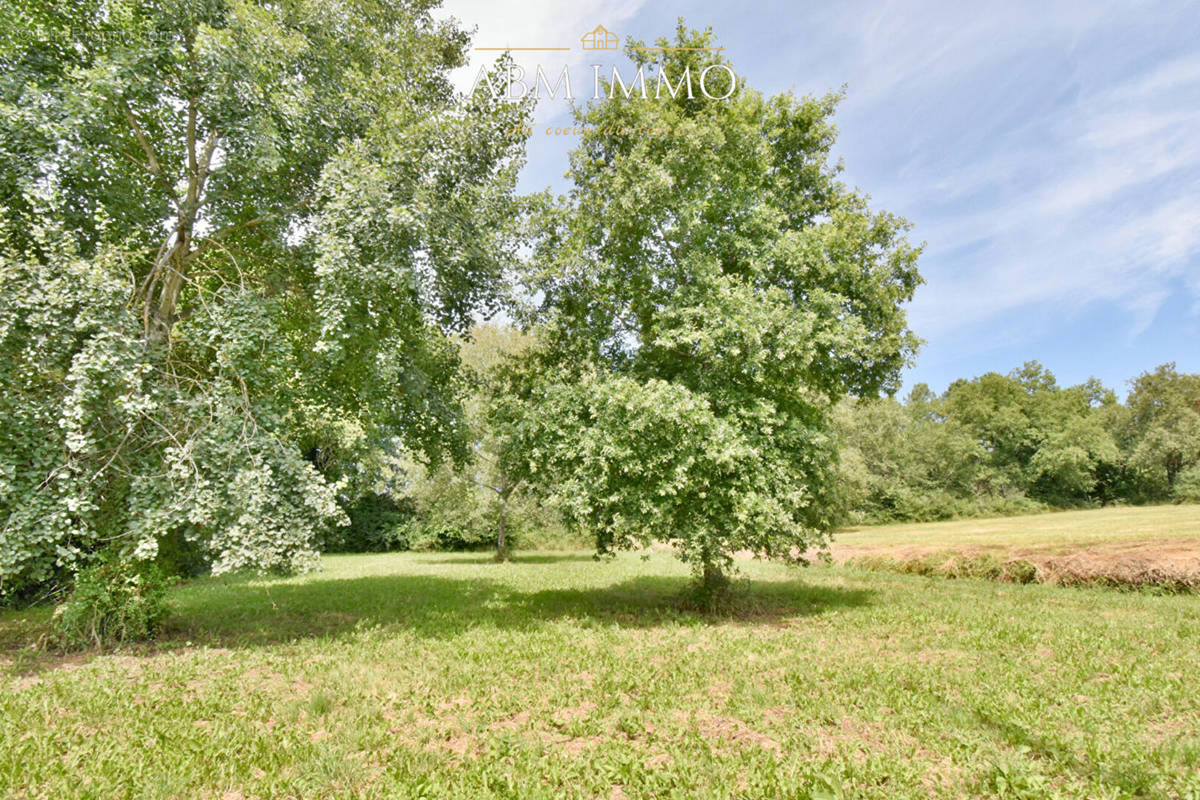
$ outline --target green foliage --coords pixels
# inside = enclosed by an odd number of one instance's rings
[[[0,346],[8,356],[0,364],[8,391],[0,400],[0,464],[4,525],[0,546],[0,591],[6,599],[28,598],[42,586],[67,580],[105,542],[120,537],[139,558],[155,558],[161,538],[176,537],[195,544],[217,571],[302,568],[314,559],[313,539],[321,527],[341,519],[332,486],[278,434],[258,423],[281,411],[270,393],[249,402],[241,392],[246,374],[269,378],[271,358],[256,368],[242,348],[259,333],[247,319],[239,329],[215,325],[207,346],[215,355],[202,391],[178,373],[179,364],[164,350],[147,349],[113,255],[84,259],[71,255],[69,241],[44,239],[58,246],[61,257],[53,265],[0,252],[0,273],[6,290],[0,294]],[[202,316],[188,324],[206,326]]]
[[[1173,494],[1174,498],[1179,501],[1200,503],[1200,462],[1187,468],[1180,473],[1175,483]]]
[[[407,498],[398,499],[390,494],[371,492],[363,495],[347,507],[346,512],[350,523],[346,526],[329,530],[323,539],[321,548],[322,552],[351,552],[358,553],[406,550],[410,545],[410,530],[415,512],[411,501]]]
[[[98,562],[80,571],[70,596],[55,609],[53,620],[56,635],[63,645],[69,647],[104,647],[154,638],[167,612],[166,598],[167,580],[152,562],[117,557],[111,552]]]
[[[537,353],[513,372],[514,396],[496,409],[497,420],[512,432],[505,454],[510,473],[554,490],[580,524],[596,532],[601,552],[637,546],[654,539],[673,542],[698,575],[713,576],[739,550],[786,558],[823,544],[834,519],[834,446],[829,412],[839,396],[893,389],[916,344],[901,307],[921,280],[915,267],[918,251],[904,240],[905,221],[869,208],[865,197],[841,184],[830,152],[835,136],[830,120],[837,98],[766,97],[741,84],[729,99],[612,97],[577,112],[584,133],[567,173],[575,184],[568,197],[545,201],[535,221],[539,239],[527,288],[545,301],[529,319],[542,325]],[[708,33],[689,32],[681,24],[659,67],[676,76],[724,64]],[[632,42],[627,53],[643,70],[654,70],[649,52]]]
[[[415,550],[451,550],[480,549],[495,545],[497,535],[494,516],[492,512],[493,492],[474,483],[472,465],[456,468],[451,465],[443,465],[432,472],[413,464],[408,481],[407,494],[414,502],[415,516],[411,524],[410,543]]]
[[[1128,423],[1131,465],[1145,472],[1148,480],[1153,482],[1159,497],[1170,496],[1183,472],[1200,462],[1200,374],[1179,374],[1172,362],[1140,376],[1133,381],[1128,401],[1130,412]]]
[[[987,450],[987,463],[1007,485],[1043,501],[1061,504],[1088,497],[1096,486],[1096,466],[1118,460],[1117,446],[1092,410],[1102,405],[1116,403],[1114,394],[1094,381],[1064,389],[1058,386],[1053,374],[1036,362],[1030,362],[1004,376],[992,372],[970,381],[958,380],[948,389],[942,401],[945,417],[960,424]]]
[[[419,469],[413,471],[408,491],[416,509],[407,529],[409,544],[415,550],[465,550],[498,549],[499,516],[504,515],[505,535],[504,556],[521,549],[560,549],[580,546],[582,537],[566,529],[557,503],[516,487],[504,500],[490,487],[480,486],[472,477],[474,468],[470,464],[458,467],[444,465],[431,474]]]
[[[548,382],[526,401],[539,412],[522,420],[515,449],[529,454],[531,476],[555,475],[555,491],[567,515],[595,534],[600,553],[648,545],[655,540],[672,543],[690,564],[727,566],[729,554],[743,548],[787,558],[789,545],[805,540],[804,511],[818,524],[823,508],[806,509],[804,501],[818,495],[823,486],[809,488],[779,453],[763,447],[756,451],[730,422],[714,414],[705,399],[676,384],[656,379],[641,381],[619,375],[584,374],[573,383]]]
[[[1171,490],[1188,468],[1200,459],[1200,376],[1180,375],[1168,364],[1135,380],[1127,404],[1118,403],[1114,394],[1093,380],[1068,388],[1059,387],[1053,375],[1034,361],[1006,375],[990,373],[971,380],[956,381],[941,397],[919,384],[902,404],[892,399],[843,401],[834,417],[841,436],[840,484],[843,518],[854,523],[919,521],[1033,512],[1046,507],[1081,507],[1118,502],[1137,503],[1189,497],[1189,489]]]
[[[107,541],[122,540],[132,556],[150,558],[168,541],[171,561],[205,560],[217,573],[244,569],[295,570],[314,564],[318,542],[346,519],[341,507],[372,491],[380,451],[396,440],[429,461],[465,448],[458,353],[448,335],[497,305],[514,252],[515,182],[522,142],[502,133],[518,126],[529,110],[489,96],[457,96],[446,73],[464,62],[467,34],[430,16],[427,4],[369,4],[320,0],[52,4],[25,0],[7,5],[0,51],[0,370],[6,391],[0,402],[0,601],[28,598],[67,581]]]
[[[487,324],[474,327],[460,342],[460,354],[472,388],[464,404],[466,427],[470,438],[467,456],[454,463],[447,462],[432,467],[411,462],[404,466],[404,493],[414,506],[415,515],[409,529],[413,548],[457,550],[494,547],[503,558],[516,547],[559,547],[578,542],[565,531],[558,504],[528,491],[528,483],[510,476],[498,456],[512,434],[488,409],[501,400],[504,384],[497,379],[504,367],[521,359],[533,345],[533,338],[513,328]]]

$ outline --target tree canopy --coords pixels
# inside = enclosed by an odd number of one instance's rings
[[[149,557],[167,540],[202,553],[218,569],[301,566],[313,557],[316,533],[343,517],[338,503],[354,494],[376,444],[394,436],[428,459],[463,446],[457,351],[447,336],[496,306],[515,253],[513,189],[523,142],[504,133],[521,126],[529,107],[455,92],[446,73],[464,62],[467,34],[430,16],[428,2],[385,4],[344,0],[106,2],[7,4],[0,51],[0,263],[5,289],[0,305],[0,368],[7,391],[0,403],[0,592],[10,596],[50,582],[100,548],[114,546]]]
[[[625,51],[639,69],[697,76],[708,67],[712,97],[662,94],[656,98],[614,91],[576,113],[582,141],[571,155],[569,195],[547,199],[537,224],[535,268],[527,279],[530,294],[542,300],[530,319],[544,327],[536,367],[526,369],[511,452],[512,468],[557,487],[578,519],[596,528],[602,551],[666,540],[702,575],[715,580],[736,550],[787,558],[822,544],[833,523],[831,499],[836,448],[830,422],[831,405],[847,393],[865,395],[894,389],[917,344],[901,307],[921,281],[903,219],[870,208],[865,196],[844,184],[830,153],[836,134],[830,118],[839,97],[765,96],[739,82],[733,87],[714,84],[736,79],[707,32],[689,31],[681,22],[673,41],[660,40],[658,52],[631,41]]]
[[[913,521],[1125,502],[1132,503],[1194,499],[1200,468],[1200,396],[1196,389],[1200,376],[1177,373],[1173,364],[1165,364],[1132,380],[1126,403],[1093,378],[1075,386],[1061,387],[1053,374],[1038,362],[1030,362],[1004,375],[994,372],[954,382],[941,396],[918,384],[903,403],[892,400],[847,400],[838,408],[837,423],[842,442],[841,497],[847,519],[858,522]]]
[[[906,220],[874,208],[833,157],[839,96],[764,95],[747,85],[707,32],[678,26],[672,39],[626,44],[637,77],[605,83],[603,96],[575,109],[580,144],[571,154],[566,195],[515,196],[533,97],[514,102],[490,89],[512,74],[504,57],[470,95],[455,91],[448,72],[464,64],[468,35],[431,15],[434,0],[390,4],[361,0],[84,0],[64,8],[41,0],[0,0],[7,24],[0,32],[0,540],[0,603],[55,595],[87,564],[120,582],[150,560],[210,568],[298,570],[314,563],[320,545],[389,547],[400,541],[455,546],[533,540],[532,527],[557,528],[561,510],[605,552],[667,542],[711,589],[720,587],[735,552],[803,562],[841,521],[936,518],[1053,505],[1200,498],[1200,380],[1167,364],[1134,380],[1127,404],[1095,381],[1064,388],[1038,363],[954,383],[940,396],[918,385],[903,404],[892,399],[919,345],[904,312],[921,280]],[[516,329],[479,325],[503,307]],[[362,516],[341,536],[348,512]]]

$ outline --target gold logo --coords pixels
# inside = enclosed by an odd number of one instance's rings
[[[619,37],[614,33],[608,30],[602,25],[597,25],[595,29],[585,34],[581,37],[582,49],[587,50],[617,50],[619,43]]]

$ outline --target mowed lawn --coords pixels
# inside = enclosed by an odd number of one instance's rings
[[[1115,507],[1011,517],[865,527],[843,531],[836,536],[837,546],[873,548],[908,547],[946,548],[967,547],[1013,550],[1035,549],[1063,553],[1090,546],[1165,540],[1187,540],[1200,545],[1200,505],[1183,504],[1139,507]]]
[[[1004,518],[864,527],[839,533],[832,548],[834,559],[876,569],[950,574],[990,575],[1001,578],[1076,585],[1089,584],[1191,592],[1200,591],[1200,504],[1141,507],[1108,508]]]
[[[1197,797],[1200,792],[1200,597],[940,579],[821,566],[801,570],[747,561],[735,612],[713,617],[685,610],[686,571],[665,552],[598,563],[585,554],[535,554],[498,566],[482,555],[410,554],[326,557],[323,572],[294,579],[197,581],[175,589],[168,636],[154,647],[62,658],[15,648],[45,625],[45,611],[0,614],[7,663],[0,684],[0,796],[60,798],[476,798]]]

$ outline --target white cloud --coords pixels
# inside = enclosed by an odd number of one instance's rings
[[[1167,287],[1183,282],[1200,295],[1200,139],[1200,59],[1182,59],[1091,92],[1086,90],[1042,121],[1034,137],[1000,138],[978,163],[947,180],[967,208],[932,214],[933,222],[916,233],[929,241],[930,280],[913,307],[914,322],[923,333],[937,335],[1028,307],[1046,307],[1061,316],[1098,301],[1114,301],[1128,310],[1133,335],[1145,329],[1171,294]],[[969,202],[977,196],[988,196],[988,202]]]
[[[1179,286],[1189,286],[1200,308],[1200,55],[1184,33],[1195,13],[1184,0],[1151,0],[1136,4],[1043,0],[979,5],[930,0],[899,3],[885,0],[854,6],[807,4],[777,9],[778,36],[797,40],[797,47],[753,47],[775,35],[762,31],[762,15],[746,14],[746,29],[717,29],[735,62],[751,63],[764,83],[819,92],[847,83],[848,97],[837,117],[852,179],[876,196],[878,206],[905,214],[915,222],[914,238],[929,242],[922,267],[928,279],[910,310],[915,329],[925,337],[968,340],[963,333],[991,325],[1006,337],[1037,334],[1012,322],[1040,309],[1059,321],[1097,302],[1114,302],[1125,309],[1133,336],[1146,327]],[[472,46],[571,46],[569,53],[523,55],[516,60],[532,72],[535,64],[581,66],[593,54],[579,49],[579,36],[599,23],[625,37],[644,0],[582,0],[576,3],[449,0],[444,12],[478,28]],[[498,54],[472,51],[472,63],[458,72],[459,85],[469,89],[479,68]],[[731,13],[715,6],[688,10],[694,24]],[[567,109],[557,100],[538,110],[539,121]],[[566,158],[538,140],[545,161]],[[963,348],[995,345],[982,339]]]

